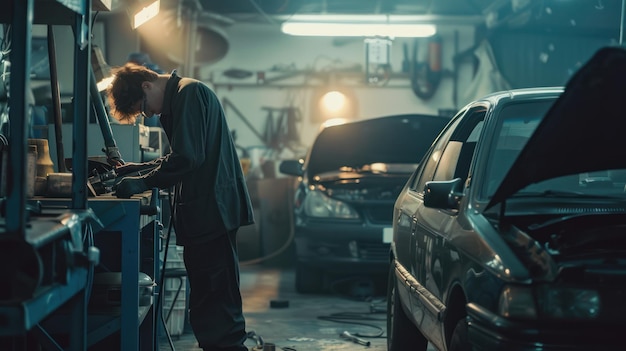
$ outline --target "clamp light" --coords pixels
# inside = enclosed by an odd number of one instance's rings
[[[135,29],[148,21],[154,17],[159,13],[160,7],[160,0],[157,0],[146,6],[141,8],[138,12],[135,13],[133,17],[133,28]]]

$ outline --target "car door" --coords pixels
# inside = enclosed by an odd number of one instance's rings
[[[457,124],[462,113],[458,113],[444,130],[421,161],[419,166],[407,183],[405,188],[397,199],[394,214],[394,248],[397,262],[412,275],[416,279],[421,278],[416,275],[423,271],[414,264],[414,260],[416,244],[415,236],[416,224],[415,214],[418,206],[423,200],[416,187],[422,174],[428,174],[431,179],[435,171],[436,161],[447,141],[450,138],[451,132]],[[402,295],[402,301],[409,301],[409,308],[417,325],[433,325],[432,321],[424,321],[424,318],[430,315],[424,313],[424,305],[416,301],[416,288],[412,281],[405,281],[398,285],[404,288],[397,291]]]
[[[452,180],[460,177],[464,183],[467,178],[475,148],[486,112],[486,105],[479,104],[468,109],[451,128],[447,133],[449,137],[438,140],[435,147],[421,174],[417,177],[414,189],[416,202],[415,209],[413,216],[412,271],[419,285],[412,300],[412,309],[415,317],[420,317],[422,321],[421,329],[431,336],[431,340],[440,348],[444,348],[443,328],[439,326],[446,301],[442,293],[446,290],[444,275],[444,270],[449,269],[454,257],[449,248],[447,234],[450,229],[455,227],[458,210],[443,210],[428,208],[423,205],[423,191],[425,183],[432,180]]]

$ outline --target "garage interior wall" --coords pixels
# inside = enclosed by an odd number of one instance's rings
[[[262,107],[278,107],[295,106],[301,109],[303,119],[299,127],[302,145],[310,145],[320,128],[320,122],[310,115],[313,90],[310,86],[321,83],[304,75],[297,75],[288,80],[278,81],[274,84],[258,85],[253,83],[246,85],[237,85],[236,81],[225,79],[222,74],[225,70],[235,68],[256,72],[263,71],[272,76],[272,70],[327,72],[357,69],[364,73],[351,78],[338,73],[335,79],[341,80],[353,90],[357,101],[358,119],[363,119],[401,113],[428,113],[437,114],[440,109],[454,109],[452,92],[454,83],[451,77],[444,77],[432,99],[422,100],[413,93],[408,77],[392,78],[386,85],[366,84],[364,71],[365,61],[365,46],[363,38],[337,39],[325,37],[295,37],[282,34],[277,26],[257,24],[238,24],[226,29],[231,47],[224,59],[201,70],[202,78],[213,80],[217,85],[216,90],[219,96],[233,102],[242,114],[262,130],[266,115]],[[474,45],[473,27],[441,27],[438,33],[442,40],[442,66],[444,70],[452,70],[452,59],[455,49],[455,35],[457,35],[460,50]],[[427,39],[396,38],[391,44],[390,65],[393,73],[401,73],[404,59],[403,46],[407,45],[411,57],[413,48],[417,44],[417,58],[426,54]],[[230,126],[237,131],[238,137],[253,146],[261,143],[239,118],[228,114]],[[228,86],[228,82],[234,83],[232,88]]]
[[[353,119],[363,119],[392,114],[409,113],[439,113],[443,110],[454,111],[466,103],[461,98],[472,77],[473,67],[469,61],[458,66],[456,87],[452,78],[454,71],[453,58],[455,54],[473,47],[476,43],[474,27],[470,25],[460,26],[439,26],[438,31],[442,45],[442,68],[445,73],[432,99],[423,99],[415,95],[407,75],[402,76],[407,46],[409,59],[416,44],[418,61],[426,55],[427,39],[396,38],[391,44],[390,65],[392,74],[398,74],[387,82],[375,84],[365,84],[365,45],[362,38],[293,37],[282,34],[277,24],[252,23],[236,23],[222,28],[230,45],[226,55],[217,62],[201,64],[196,68],[197,77],[212,86],[222,100],[228,100],[234,108],[225,107],[230,126],[235,131],[238,145],[245,149],[258,150],[268,147],[262,138],[272,117],[275,123],[279,116],[270,112],[286,108],[296,108],[300,113],[296,126],[300,147],[274,150],[272,157],[277,159],[302,156],[320,129],[322,123],[311,116],[311,105],[315,87],[325,83],[307,74],[291,74],[295,72],[323,73],[338,72],[333,79],[344,82],[353,92],[356,98],[358,115]],[[564,84],[571,74],[600,47],[617,43],[616,35],[592,33],[587,37],[559,35],[539,35],[517,31],[497,31],[489,37],[502,74],[514,88]],[[140,50],[142,39],[137,31],[132,30],[126,15],[100,15],[93,26],[93,44],[101,47],[109,64],[113,66],[124,64],[129,53]],[[57,54],[63,56],[57,60],[62,98],[71,97],[73,74],[72,34],[69,28],[55,27]],[[268,77],[279,77],[271,83],[261,84],[254,80],[238,80],[225,77],[224,72],[230,69],[237,69],[256,73],[261,71]],[[36,25],[33,31],[34,37],[46,37],[46,26]],[[358,71],[362,74],[341,75],[345,71]],[[42,83],[33,80],[33,88]],[[166,71],[177,67],[162,66]],[[291,76],[285,80],[280,76]]]

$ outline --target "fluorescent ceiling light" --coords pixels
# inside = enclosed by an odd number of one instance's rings
[[[291,35],[308,36],[334,36],[391,37],[427,37],[436,34],[436,26],[431,22],[427,24],[425,19],[414,16],[365,15],[302,15],[300,16],[294,16],[287,21],[283,23],[281,28],[283,33]]]
[[[144,7],[134,15],[133,28],[135,29],[148,21],[154,17],[159,13],[160,7],[160,0],[157,0],[145,7]]]

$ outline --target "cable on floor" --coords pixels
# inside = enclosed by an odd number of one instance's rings
[[[260,350],[262,351],[264,347],[264,343],[263,338],[259,335],[257,335],[255,331],[251,330],[252,331],[248,331],[246,336],[248,340],[249,339],[253,340],[257,343],[256,344],[252,349],[253,351]]]
[[[384,332],[383,328],[375,324],[362,322],[367,320],[374,321],[386,321],[386,318],[376,318],[371,316],[371,313],[338,312],[330,315],[324,316],[318,316],[317,319],[324,320],[339,323],[359,325],[376,329],[380,332],[373,334],[351,333],[352,335],[365,338],[386,338],[386,336],[383,336]]]

